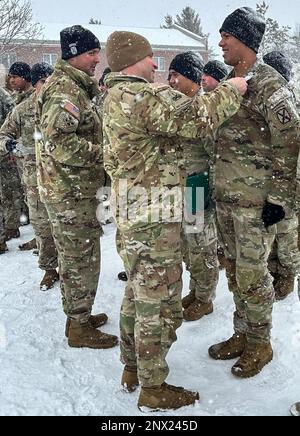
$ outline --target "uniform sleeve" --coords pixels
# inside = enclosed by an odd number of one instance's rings
[[[203,96],[199,96],[192,99],[174,91],[169,88],[155,94],[150,98],[145,108],[141,110],[141,115],[144,119],[146,123],[146,127],[150,134],[155,135],[178,136],[191,139],[199,138],[203,139],[209,136],[213,136],[213,132],[236,113],[240,107],[242,99],[241,95],[235,87],[228,83],[224,83],[218,87],[215,91]]]
[[[296,206],[296,184],[297,166],[300,142],[299,117],[293,93],[284,86],[271,95],[266,105],[266,114],[271,134],[273,147],[272,151],[273,157],[273,172],[271,185],[268,197],[269,202],[280,205],[285,208],[295,210]]]
[[[15,106],[14,102],[11,96],[6,92],[5,91],[5,95],[1,98],[3,98],[2,105],[3,103],[3,112],[5,119],[11,111],[12,111]]]
[[[54,95],[43,105],[42,112],[40,119],[40,126],[43,136],[44,148],[44,152],[60,163],[66,165],[78,167],[90,167],[95,165],[95,162],[99,160],[101,156],[101,148],[100,144],[95,144],[83,138],[78,136],[77,131],[82,115],[76,105],[76,101],[66,100],[62,99],[61,95]]]
[[[16,140],[18,140],[21,136],[21,122],[19,113],[18,108],[15,108],[7,117],[3,125],[0,130],[0,153],[2,156],[6,154],[7,154],[6,145],[7,140],[11,139]]]

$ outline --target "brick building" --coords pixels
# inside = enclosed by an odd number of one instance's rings
[[[105,46],[108,36],[116,30],[130,31],[141,34],[149,40],[153,48],[155,57],[159,68],[155,79],[160,82],[165,82],[168,75],[168,69],[171,61],[175,55],[184,51],[195,51],[202,55],[205,62],[208,58],[208,44],[207,39],[194,34],[176,25],[169,29],[153,28],[123,27],[117,27],[101,25],[82,25],[90,30],[100,39],[102,49],[101,63],[98,68],[96,77],[100,77],[101,73],[107,65],[105,53]],[[50,23],[43,24],[43,39],[24,44],[16,44],[14,48],[8,51],[4,54],[0,55],[0,73],[2,77],[2,85],[7,70],[12,63],[16,61],[23,61],[32,65],[38,62],[44,61],[54,65],[57,59],[61,56],[60,45],[60,32],[63,28],[71,26],[70,24]]]

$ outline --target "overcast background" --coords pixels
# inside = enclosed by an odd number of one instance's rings
[[[217,48],[218,40],[218,31],[225,17],[236,8],[243,6],[255,7],[257,3],[261,3],[263,0],[246,0],[242,1],[236,0],[225,1],[219,0],[176,0],[170,1],[158,0],[154,0],[147,2],[140,0],[112,0],[114,1],[90,0],[85,1],[79,0],[38,0],[33,0],[32,4],[35,17],[39,22],[54,22],[70,24],[87,24],[92,17],[101,20],[104,25],[122,26],[151,27],[159,27],[164,21],[164,16],[169,14],[174,17],[186,6],[190,6],[195,9],[202,19],[203,32],[210,33],[209,44]],[[265,1],[270,5],[269,16],[278,20],[281,25],[289,25],[293,28],[300,20],[300,4],[299,0],[290,0],[286,1],[278,0]]]

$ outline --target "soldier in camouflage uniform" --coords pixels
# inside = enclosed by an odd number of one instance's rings
[[[231,370],[234,375],[241,378],[252,377],[259,373],[274,357],[270,338],[274,297],[273,280],[268,269],[268,260],[278,229],[277,223],[282,222],[288,227],[296,210],[296,185],[297,163],[299,151],[299,118],[295,105],[293,95],[286,85],[286,80],[270,66],[257,64],[257,54],[265,29],[265,23],[262,17],[250,8],[240,8],[228,16],[220,30],[222,39],[220,43],[224,53],[225,63],[235,68],[229,77],[244,76],[248,78],[248,92],[237,114],[219,130],[215,171],[215,194],[217,202],[217,217],[221,240],[228,263],[227,272],[229,287],[233,294],[236,307],[234,318],[235,334],[229,340],[213,346],[209,350],[210,356],[215,359],[227,360],[241,357]],[[299,255],[296,241],[292,241],[281,260],[284,266],[289,265],[296,273],[299,268]]]
[[[22,184],[23,163],[23,159],[13,157],[9,155],[3,159],[3,172],[2,193],[4,198],[5,222],[7,240],[19,237],[20,235],[19,228],[21,215],[28,217],[28,209],[25,203],[25,196]],[[8,76],[11,89],[13,89],[12,97],[16,106],[23,101],[30,97],[34,90],[31,84],[30,67],[29,65],[23,62],[16,62],[10,67]]]
[[[202,138],[236,112],[240,102],[239,92],[232,84],[226,83],[210,96],[200,97],[194,101],[164,85],[152,85],[157,67],[154,63],[152,49],[148,41],[140,35],[129,32],[114,32],[107,41],[106,50],[109,65],[113,72],[105,81],[109,89],[104,105],[104,157],[105,167],[112,180],[113,193],[117,196],[115,213],[120,241],[118,245],[129,278],[121,311],[121,349],[122,361],[125,365],[121,384],[129,391],[134,391],[140,383],[142,387],[138,405],[156,410],[177,408],[194,403],[199,398],[198,394],[168,385],[165,381],[169,372],[166,357],[171,345],[176,339],[176,331],[182,322],[182,307],[181,302],[182,280],[181,228],[182,218],[182,190],[184,182],[182,148],[177,140],[181,137]],[[245,82],[238,83],[245,92]]]
[[[198,231],[193,218],[189,223],[185,222],[182,230],[183,250],[184,260],[191,277],[190,284],[190,293],[181,301],[184,309],[183,318],[187,321],[195,321],[213,312],[213,301],[215,297],[219,274],[217,252],[217,234],[215,222],[215,212],[211,198],[210,173],[213,160],[213,152],[212,147],[207,147],[201,142],[186,140],[182,145],[187,173],[187,187],[203,188],[205,197],[204,202],[205,212],[204,223]],[[200,56],[193,52],[186,52],[176,56],[171,63],[169,68],[170,78],[169,83],[172,88],[192,98],[201,92],[201,82],[204,69],[204,64]]]
[[[294,241],[298,241],[298,217],[295,213],[291,222],[286,223],[286,219],[284,222],[278,224],[278,231],[269,260],[269,268],[271,273],[274,278],[274,288],[276,300],[284,300],[294,290],[295,278],[295,271],[288,265],[282,265],[281,258],[286,259],[286,251],[290,249],[290,246],[294,246]],[[269,65],[281,74],[288,83],[289,83],[292,77],[292,70],[293,66],[291,61],[283,53],[276,51],[269,53],[263,57],[264,62]],[[290,87],[291,91],[293,92],[292,88]]]
[[[37,182],[36,167],[35,138],[34,140],[35,124],[35,108],[37,95],[46,80],[53,72],[53,68],[49,64],[35,64],[31,71],[32,84],[36,90],[31,96],[14,108],[14,110],[10,113],[0,131],[0,152],[6,153],[9,151],[23,159],[23,182],[25,186],[27,199],[32,225],[37,239],[39,252],[39,267],[46,272],[40,286],[41,290],[47,290],[52,288],[54,284],[58,279],[58,275],[56,271],[57,266],[57,254],[51,231],[50,223],[45,207],[39,199]]]
[[[14,105],[13,101],[8,93],[4,89],[0,88],[0,127],[2,126],[9,112],[13,109]],[[4,213],[2,195],[2,190],[0,185],[0,254],[5,253],[8,249],[6,243],[6,239],[4,223]],[[4,162],[0,160],[0,182],[3,180],[2,173],[4,166]]]
[[[103,182],[102,121],[92,101],[99,93],[98,83],[93,78],[96,67],[100,60],[100,43],[93,33],[80,26],[74,26],[61,31],[62,59],[57,63],[53,74],[42,89],[37,102],[37,126],[39,138],[37,146],[38,183],[41,200],[45,205],[51,222],[53,235],[58,253],[60,279],[64,311],[68,318],[66,328],[69,346],[78,348],[85,347],[97,349],[112,348],[118,344],[118,337],[99,332],[96,328],[106,323],[107,315],[91,316],[98,285],[100,270],[100,225],[96,216],[97,204],[96,195]]]

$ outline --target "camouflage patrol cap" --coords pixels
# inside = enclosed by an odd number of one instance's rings
[[[148,56],[153,56],[153,51],[151,45],[147,39],[140,35],[132,32],[117,31],[109,36],[106,46],[106,53],[109,66],[113,72],[119,72],[130,66],[131,66],[142,60]]]

